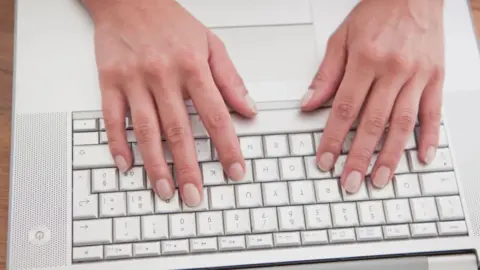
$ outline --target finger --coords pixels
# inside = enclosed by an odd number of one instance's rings
[[[209,62],[212,75],[216,84],[226,103],[239,113],[247,117],[252,117],[257,113],[257,109],[255,103],[248,93],[243,81],[231,60],[225,47],[220,39],[211,32],[207,36],[209,41],[210,57]]]
[[[354,122],[362,106],[364,100],[370,89],[374,76],[373,71],[362,66],[361,62],[352,57],[347,63],[345,75],[341,83],[337,94],[333,102],[331,111],[324,131],[321,137],[317,152],[317,163],[319,168],[323,171],[329,171],[333,166],[342,148],[346,135]]]
[[[374,151],[380,139],[383,134],[388,120],[398,94],[407,77],[397,74],[393,74],[381,77],[374,83],[367,102],[354,139],[346,161],[344,166],[344,170],[341,177],[341,183],[347,192],[354,193],[360,188],[369,165]]]
[[[344,74],[347,57],[346,40],[346,27],[341,26],[330,38],[327,44],[325,56],[308,90],[304,95],[301,102],[301,109],[305,111],[310,111],[316,109],[327,101],[331,99],[337,90]]]
[[[200,64],[187,81],[187,87],[193,102],[199,112],[201,119],[205,126],[218,152],[219,158],[226,173],[232,180],[239,180],[243,179],[245,172],[245,164],[243,156],[240,149],[240,144],[232,123],[231,117],[223,100],[216,87],[208,68]]]
[[[147,90],[139,84],[130,87],[128,97],[130,104],[134,130],[137,141],[137,145],[144,161],[144,167],[152,185],[153,191],[163,200],[169,200],[174,194],[174,186],[170,170],[165,160],[164,154],[161,143],[161,137],[158,118],[155,106],[152,98]]]
[[[441,115],[443,98],[442,91],[444,79],[444,72],[443,68],[437,68],[433,74],[422,95],[420,102],[419,113],[420,123],[419,146],[419,159],[426,164],[430,163],[435,157],[439,141],[439,131],[441,120]]]
[[[384,144],[378,156],[372,171],[372,182],[376,187],[381,188],[385,186],[391,179],[395,171],[399,161],[404,152],[404,149],[409,137],[413,131],[415,124],[416,117],[418,113],[418,107],[422,91],[425,87],[428,77],[422,74],[418,74],[410,79],[404,86],[398,95],[390,119],[390,121]]]

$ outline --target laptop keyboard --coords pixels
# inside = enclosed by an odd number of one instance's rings
[[[314,245],[352,244],[359,242],[393,241],[420,238],[444,237],[468,234],[463,210],[444,126],[441,127],[440,146],[434,161],[428,165],[421,164],[417,158],[416,132],[412,133],[396,171],[394,180],[381,190],[373,187],[367,178],[357,194],[347,194],[338,182],[355,132],[348,133],[342,154],[331,172],[320,172],[315,163],[315,153],[321,132],[251,136],[240,136],[240,142],[247,166],[247,174],[242,182],[233,182],[225,176],[211,141],[207,138],[195,138],[196,148],[204,182],[204,196],[201,205],[191,209],[181,201],[177,189],[173,198],[163,202],[153,193],[143,165],[131,124],[127,121],[126,132],[134,157],[134,167],[124,174],[118,172],[109,151],[104,125],[101,118],[73,119],[73,203],[72,207],[73,229],[73,263],[81,262],[161,256],[180,256],[195,253],[238,252],[243,250],[268,249]],[[173,161],[165,142],[166,159],[173,173]],[[368,172],[370,173],[376,159],[376,154],[371,161]]]

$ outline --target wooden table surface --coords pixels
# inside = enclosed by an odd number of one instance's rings
[[[6,234],[7,230],[8,218],[9,158],[10,152],[10,138],[12,86],[12,73],[13,33],[14,22],[13,20],[14,0],[1,0],[0,3],[0,270],[5,270]],[[471,0],[475,22],[477,29],[477,34],[480,33],[480,0]]]

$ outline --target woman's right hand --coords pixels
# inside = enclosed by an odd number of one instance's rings
[[[184,99],[191,99],[218,153],[220,161],[228,177],[234,180],[241,180],[245,173],[245,163],[235,131],[226,104],[245,117],[253,117],[256,113],[256,108],[221,41],[208,29],[192,16],[174,0],[83,0],[95,24],[95,37],[96,59],[99,74],[102,102],[102,108],[110,150],[120,171],[125,173],[132,165],[132,154],[126,139],[125,124],[127,107],[131,113],[137,144],[144,161],[144,166],[156,195],[165,200],[173,196],[175,187],[172,176],[164,156],[166,150],[162,148],[161,133],[166,140],[173,157],[175,174],[183,201],[189,206],[198,205],[201,201],[203,193],[201,170],[198,165],[195,144]]]

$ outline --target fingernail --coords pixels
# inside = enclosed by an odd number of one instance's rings
[[[240,163],[235,163],[229,167],[227,174],[228,173],[229,178],[235,181],[239,181],[243,179],[245,173],[242,166],[241,167]]]
[[[194,207],[198,205],[200,202],[201,201],[200,194],[197,188],[194,184],[188,183],[183,186],[183,192],[184,198],[182,198],[186,205],[190,207]]]
[[[332,168],[334,160],[334,157],[332,153],[327,152],[322,154],[318,163],[318,167],[323,171],[328,171]]]
[[[428,164],[432,162],[435,157],[436,153],[436,148],[432,146],[430,146],[427,150],[425,158],[425,162]]]
[[[303,107],[307,105],[313,95],[313,92],[315,92],[311,89],[309,89],[304,95],[301,102],[301,106]]]
[[[388,182],[390,178],[391,171],[388,167],[384,166],[382,166],[376,171],[375,176],[374,180],[373,178],[373,183],[377,188],[381,188],[385,187]]]
[[[356,171],[351,171],[353,172],[350,172],[344,184],[344,187],[347,192],[352,193],[356,193],[360,187],[361,183],[361,176],[360,172]]]
[[[257,109],[256,104],[252,98],[251,98],[249,94],[246,94],[244,97],[245,100],[247,104],[253,113],[255,114],[257,113]]]
[[[121,173],[125,173],[128,169],[128,166],[125,159],[121,156],[119,155],[115,157],[115,162],[117,167]]]
[[[162,200],[166,200],[171,199],[171,198],[173,195],[173,191],[171,186],[166,179],[161,179],[156,181],[155,188],[157,194]]]

